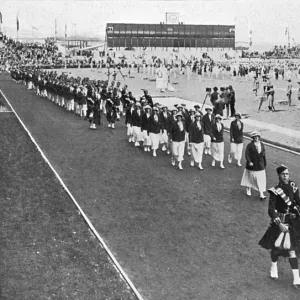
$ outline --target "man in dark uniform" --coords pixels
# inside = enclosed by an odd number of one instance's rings
[[[218,89],[219,88],[215,87],[213,89],[213,94],[212,92],[210,99],[211,103],[214,107],[215,104],[215,101],[218,100],[218,94],[219,96]]]
[[[229,104],[230,106],[230,113],[231,117],[234,117],[235,115],[236,110],[235,109],[235,102],[236,100],[235,95],[235,91],[233,89],[232,85],[229,85],[230,98]]]
[[[259,242],[260,246],[271,251],[271,256],[272,264],[270,272],[271,278],[278,279],[278,273],[277,264],[279,256],[289,257],[289,262],[292,269],[293,277],[293,284],[295,288],[300,289],[300,281],[297,255],[299,255],[300,245],[300,216],[299,212],[300,208],[300,197],[298,188],[294,182],[289,180],[289,172],[287,166],[281,165],[277,170],[279,181],[278,185],[268,190],[270,194],[268,213],[271,219],[271,224],[262,238]]]
[[[143,90],[144,94],[141,98],[140,100],[141,100],[145,99],[148,104],[152,109],[153,107],[153,102],[152,97],[148,94],[148,90],[144,89]]]

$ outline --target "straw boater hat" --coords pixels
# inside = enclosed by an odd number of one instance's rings
[[[138,101],[135,105],[138,107],[141,107],[141,105]]]
[[[183,106],[179,104],[174,107],[178,108],[176,109],[183,108]]]
[[[253,131],[251,134],[252,139],[253,138],[257,136],[261,137],[259,136],[261,136],[259,132],[257,131]]]
[[[153,107],[153,111],[159,111],[159,109],[157,107]]]
[[[201,117],[201,114],[198,112],[196,112],[195,117]]]
[[[192,108],[188,111],[193,112],[195,112],[195,110],[196,109]]]
[[[146,109],[150,109],[152,108],[148,105],[147,104],[144,108],[146,111]]]
[[[211,112],[212,110],[212,108],[210,107],[205,108],[206,111],[210,110]]]
[[[164,109],[162,108],[167,108],[168,110],[168,106],[164,105],[163,104],[161,108]]]
[[[200,108],[201,107],[197,104],[198,105],[194,105],[195,110],[196,108]]]
[[[177,118],[179,116],[183,117],[182,113],[180,112],[179,112],[174,116]]]
[[[238,116],[241,120],[241,114],[236,112],[234,115],[234,116]]]
[[[215,117],[215,119],[219,119],[222,120],[222,116],[219,114],[218,113]]]

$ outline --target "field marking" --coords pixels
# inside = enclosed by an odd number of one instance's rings
[[[110,258],[113,262],[115,266],[126,282],[130,287],[139,300],[144,300],[134,285],[129,278],[116,259],[104,241],[94,227],[89,219],[83,211],[65,184],[60,176],[56,171],[33,137],[30,132],[17,113],[14,109],[9,101],[1,89],[0,91],[7,102],[20,123],[23,127],[29,136],[31,140],[35,145],[43,158],[55,175],[77,208],[80,212],[86,223],[87,223],[91,230],[103,247],[108,254]]]
[[[13,113],[13,111],[0,111],[0,113]]]

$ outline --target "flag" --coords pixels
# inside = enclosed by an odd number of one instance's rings
[[[288,33],[288,27],[286,27],[285,35],[289,34]]]
[[[17,16],[17,22],[16,20],[17,24],[17,31],[19,31],[19,20]]]
[[[2,24],[3,23],[2,18],[2,13],[0,11],[0,24]]]
[[[67,38],[67,25],[65,23],[65,38]]]

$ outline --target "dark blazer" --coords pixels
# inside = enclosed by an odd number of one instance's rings
[[[162,111],[159,115],[160,121],[162,125],[162,129],[165,130],[167,130],[168,124],[168,119],[170,115],[167,111],[167,118],[165,118],[164,114]]]
[[[261,143],[261,151],[262,152],[258,153],[254,144],[254,140],[247,145],[245,152],[246,164],[246,169],[255,171],[259,171],[264,170],[267,164],[266,161],[265,148],[263,143]],[[253,164],[253,166],[248,165],[251,161]]]
[[[132,126],[141,127],[142,121],[142,111],[140,111],[140,115],[138,115],[137,110],[134,110],[132,113],[131,122]]]
[[[146,113],[143,113],[142,118],[141,128],[142,132],[144,130],[148,130],[151,116],[150,114],[150,117],[148,118]]]
[[[173,115],[171,114],[170,114],[167,121],[167,132],[170,133],[172,126],[173,123],[177,121],[175,120]]]
[[[223,136],[224,126],[221,122],[221,129],[222,130],[218,131],[217,124],[215,123],[212,124],[211,138],[211,142],[218,143],[220,143],[224,141]]]
[[[202,143],[204,141],[203,136],[203,126],[202,122],[200,122],[201,126],[201,129],[198,128],[196,122],[192,122],[189,127],[189,142],[192,143]]]
[[[131,106],[130,106],[126,108],[125,119],[125,124],[129,124],[127,123],[131,124],[132,120],[132,114],[133,110],[131,113]]]
[[[159,115],[158,117],[158,121],[155,121],[154,116],[153,114],[150,118],[148,130],[148,134],[150,133],[159,134],[162,128],[162,123],[160,121]]]
[[[189,131],[189,127],[192,123],[194,119],[195,121],[195,117],[193,117],[193,120],[191,115],[187,115],[186,119],[185,120],[186,130]]]
[[[237,120],[235,120],[231,122],[230,129],[230,140],[232,143],[232,139],[234,143],[243,143],[243,131],[244,125],[241,121],[241,128],[239,129],[237,124]]]
[[[181,132],[179,126],[177,121],[176,121],[172,123],[169,135],[170,139],[171,139],[175,142],[180,142],[185,141],[185,132],[186,134],[185,128],[185,124],[182,120],[183,125],[183,129]]]
[[[202,120],[203,126],[203,128],[204,134],[209,135],[211,135],[212,125],[214,122],[214,115],[211,115],[211,122],[210,120],[207,113],[203,116]]]

